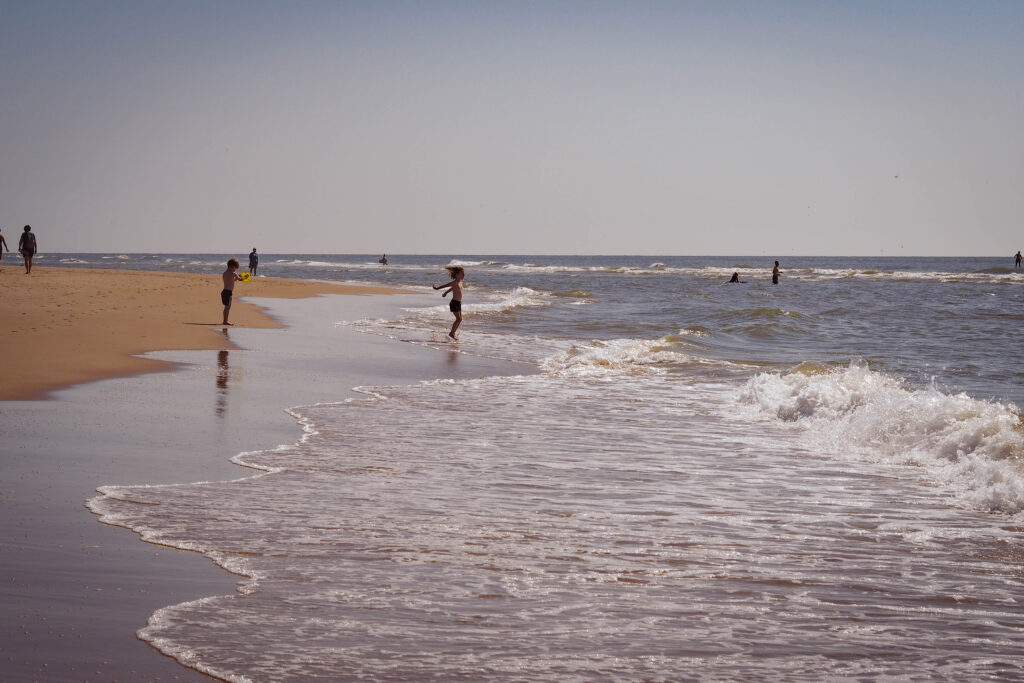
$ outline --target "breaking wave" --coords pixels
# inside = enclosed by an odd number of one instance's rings
[[[933,386],[917,389],[907,387],[902,380],[870,369],[861,363],[842,368],[760,374],[749,380],[739,393],[739,401],[770,418],[793,424],[804,432],[805,439],[813,446],[839,457],[849,457],[924,468],[931,479],[956,491],[957,499],[971,508],[1015,514],[1024,511],[1024,435],[1017,407],[1011,404],[975,399],[963,393],[947,394]]]

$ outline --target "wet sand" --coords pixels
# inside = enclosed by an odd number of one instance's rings
[[[159,360],[135,357],[148,351],[179,349],[227,349],[238,348],[220,334],[223,308],[220,302],[221,275],[40,267],[35,267],[31,275],[9,265],[0,272],[0,320],[5,321],[0,337],[0,358],[6,359],[0,379],[0,400],[45,398],[48,392],[64,386],[116,376],[167,370]],[[298,298],[330,293],[343,294],[396,293],[400,290],[261,277],[245,283],[237,282],[229,321],[236,327],[272,328],[281,326],[259,306],[241,299],[246,297]]]
[[[234,591],[237,580],[200,555],[147,544],[129,530],[103,525],[84,504],[104,484],[160,483],[237,478],[250,472],[228,462],[238,452],[295,442],[302,432],[285,407],[352,397],[351,387],[367,384],[404,384],[437,377],[469,377],[522,372],[524,367],[396,342],[334,325],[339,320],[396,316],[401,306],[434,304],[434,297],[407,296],[330,296],[282,301],[256,300],[282,328],[207,330],[218,343],[202,340],[208,350],[159,352],[144,360],[177,370],[98,381],[52,392],[53,401],[0,401],[0,559],[3,567],[0,605],[0,679],[7,681],[48,680],[210,680],[166,657],[134,636],[156,609],[166,605]],[[208,277],[198,289],[206,303],[210,296]],[[161,275],[146,273],[146,282]]]

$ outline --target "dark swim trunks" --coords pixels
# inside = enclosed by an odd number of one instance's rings
[[[221,298],[223,306],[227,306],[231,305],[233,292],[232,290],[224,289],[221,293]]]
[[[461,312],[462,308],[461,305],[461,301],[455,300],[453,298],[449,305],[450,310],[452,313]]]

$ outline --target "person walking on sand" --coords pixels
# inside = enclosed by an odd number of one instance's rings
[[[780,269],[778,260],[775,260],[772,272],[772,283],[776,285],[779,283]]]
[[[9,253],[10,250],[2,233],[2,229],[0,229],[0,263],[2,263],[2,256],[4,248]]]
[[[251,277],[255,277],[258,265],[259,258],[257,252],[257,250],[254,246],[249,256],[249,272]]]
[[[1018,251],[1015,256],[1015,268],[1020,269],[1021,267],[1022,259],[1022,255],[1020,251]]]
[[[19,240],[18,250],[23,256],[26,270],[26,274],[30,274],[32,267],[32,261],[37,249],[37,243],[35,234],[31,232],[31,227],[27,224]]]
[[[232,258],[227,261],[227,269],[222,273],[223,287],[221,294],[221,301],[224,306],[223,313],[223,325],[228,326],[232,325],[228,320],[231,307],[234,287],[236,281],[240,281],[241,277],[235,272],[239,269],[240,265],[237,259]]]
[[[450,282],[440,285],[433,285],[434,290],[445,289],[441,297],[446,297],[450,292],[452,295],[452,299],[449,304],[449,308],[455,317],[455,320],[448,335],[452,340],[458,340],[456,333],[462,322],[462,305],[464,270],[461,266],[445,266],[452,280]]]

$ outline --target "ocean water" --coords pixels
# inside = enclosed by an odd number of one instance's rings
[[[89,505],[104,521],[131,527],[148,540],[202,552],[245,579],[238,595],[212,597],[159,610],[139,636],[184,664],[228,680],[494,680],[525,681],[716,680],[1024,680],[1024,432],[1021,427],[1024,278],[1008,258],[783,258],[781,284],[771,285],[768,257],[392,256],[386,269],[371,255],[261,255],[261,275],[395,284],[430,292],[448,262],[467,269],[462,342],[449,345],[447,300],[388,319],[343,320],[338,325],[440,350],[520,361],[524,375],[362,388],[363,398],[290,408],[305,435],[296,443],[234,457],[257,472],[238,481],[171,486],[107,486]],[[224,255],[67,254],[47,257],[64,265],[220,272]],[[727,284],[734,271],[746,282]]]

